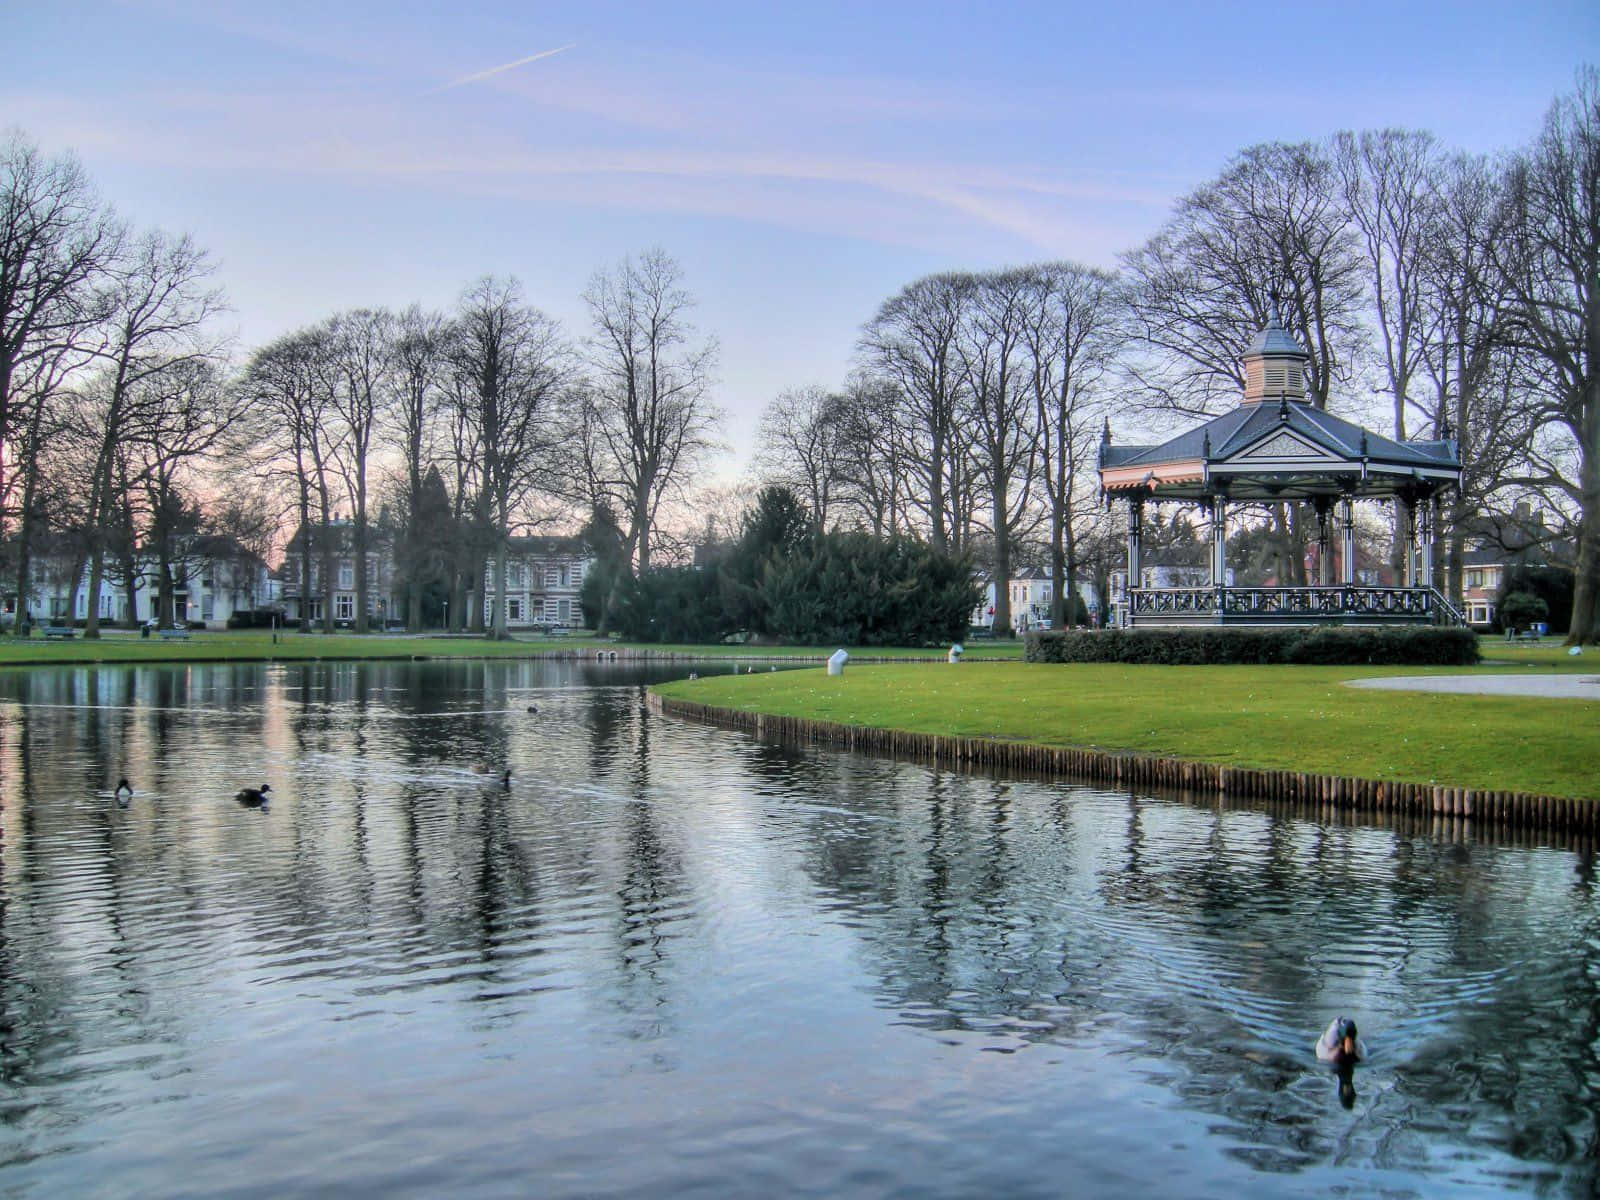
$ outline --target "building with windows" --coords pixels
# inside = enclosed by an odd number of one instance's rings
[[[531,536],[510,538],[506,587],[506,625],[508,629],[558,628],[579,628],[587,625],[580,598],[583,581],[594,560],[580,537]],[[486,624],[492,624],[495,587],[492,562],[486,568],[483,597]]]
[[[1462,609],[1470,626],[1487,630],[1496,624],[1498,600],[1510,573],[1519,568],[1533,568],[1569,565],[1575,558],[1575,548],[1571,542],[1557,538],[1546,523],[1545,513],[1523,500],[1508,515],[1481,514],[1466,531],[1467,546],[1462,559]]]
[[[285,547],[285,561],[279,572],[285,618],[306,625],[321,624],[326,600],[322,576],[324,568],[323,534],[332,539],[333,617],[336,626],[354,626],[358,601],[353,521],[337,518],[327,525],[301,525]],[[367,604],[369,624],[377,630],[404,619],[404,606],[393,593],[395,582],[394,550],[389,538],[370,527],[367,555]],[[301,579],[307,556],[309,550],[309,579]]]
[[[60,546],[40,551],[34,556],[27,608],[35,624],[70,624],[86,622],[93,605],[101,623],[126,627],[158,618],[160,563],[148,552],[138,555],[131,580],[108,569],[96,597],[90,598],[90,566],[79,556]],[[181,553],[167,564],[172,575],[173,621],[179,625],[200,624],[221,629],[234,613],[272,606],[277,600],[277,586],[265,562],[233,539],[216,536],[200,536],[186,540]],[[18,607],[14,596],[5,598],[10,625]]]
[[[1050,628],[1053,584],[1049,570],[1029,566],[1015,569],[1007,587],[1013,628],[1018,632]],[[973,611],[970,624],[976,628],[993,629],[997,596],[994,581],[981,575],[977,581],[981,589],[980,602]],[[1079,578],[1077,592],[1086,609],[1097,611],[1098,599],[1094,586],[1085,579]]]

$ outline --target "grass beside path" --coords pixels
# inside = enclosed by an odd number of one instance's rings
[[[1503,656],[1485,642],[1496,662],[1476,669],[1438,668],[1062,665],[1037,664],[858,666],[830,678],[823,670],[712,677],[661,685],[661,693],[727,708],[922,733],[1124,751],[1257,768],[1600,799],[1600,701],[1396,692],[1345,687],[1348,679],[1394,675],[1600,670],[1600,655],[1571,660],[1553,647],[1509,647]]]
[[[100,662],[288,661],[325,659],[454,658],[523,658],[549,654],[591,653],[599,648],[645,655],[702,658],[796,658],[821,662],[838,647],[715,646],[631,644],[582,636],[548,637],[517,635],[512,641],[496,642],[479,636],[375,635],[279,633],[276,643],[269,631],[196,631],[185,639],[144,638],[128,630],[103,630],[99,640],[61,639],[0,637],[0,665],[57,665]],[[1000,639],[971,646],[968,659],[1018,660],[1022,656],[1021,640]],[[945,648],[879,648],[851,649],[852,658],[943,658]]]

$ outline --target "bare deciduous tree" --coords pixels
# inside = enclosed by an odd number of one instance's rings
[[[1110,273],[1059,261],[1029,271],[1029,307],[1025,335],[1031,374],[1030,385],[1040,443],[1041,483],[1048,503],[1052,622],[1057,629],[1072,619],[1071,599],[1077,592],[1077,530],[1087,501],[1093,494],[1096,435],[1103,411],[1098,390],[1117,349],[1116,335],[1122,328],[1122,298]]]
[[[423,484],[433,456],[441,385],[445,371],[448,328],[444,317],[413,305],[399,312],[388,348],[388,411],[390,436],[402,455],[404,478],[405,541],[414,550],[421,533]],[[423,585],[417,571],[407,572],[406,623],[412,631],[423,627]]]
[[[909,491],[912,485],[912,456],[909,450],[910,439],[901,418],[905,408],[900,390],[889,380],[858,372],[847,381],[836,410],[840,428],[837,436],[840,508],[854,515],[854,523],[880,537],[911,532]]]
[[[513,517],[535,489],[556,479],[561,452],[571,441],[561,402],[570,398],[577,377],[574,362],[556,321],[524,303],[517,281],[488,277],[474,285],[464,294],[457,314],[449,354],[457,384],[452,393],[462,407],[461,420],[481,456],[473,516],[487,538],[494,565],[491,636],[506,638],[507,562]]]
[[[836,493],[841,481],[843,440],[845,435],[847,399],[815,385],[781,392],[764,410],[760,424],[756,463],[764,482],[790,487],[806,502],[818,531],[828,529]]]
[[[305,629],[311,626],[313,579],[319,582],[323,631],[332,633],[334,616],[333,466],[336,449],[326,411],[331,403],[326,329],[319,327],[300,330],[279,338],[255,352],[244,372],[239,386],[255,407],[260,449],[271,473],[286,480],[293,493],[293,507],[298,523],[300,618]],[[313,571],[313,542],[319,553],[318,570]]]
[[[584,295],[594,326],[585,351],[593,375],[584,406],[584,430],[588,501],[608,503],[625,518],[628,553],[640,572],[649,569],[657,518],[664,500],[692,481],[696,470],[717,447],[713,432],[720,415],[709,398],[717,350],[714,342],[698,342],[688,318],[694,300],[682,286],[679,264],[657,248],[595,275]]]
[[[90,550],[89,608],[84,637],[99,637],[99,598],[104,572],[104,543],[99,534],[101,523],[115,509],[119,495],[118,455],[126,438],[136,437],[149,412],[140,402],[154,394],[146,385],[162,373],[215,356],[217,348],[205,339],[208,323],[222,308],[221,294],[209,286],[212,264],[190,239],[153,232],[141,237],[117,266],[107,310],[101,386],[93,393],[99,404],[95,427],[99,432],[95,471],[90,486],[88,521],[93,539]]]
[[[1569,643],[1600,641],[1600,374],[1600,122],[1600,71],[1590,66],[1580,72],[1574,92],[1555,101],[1532,148],[1512,161],[1507,196],[1513,215],[1509,235],[1493,244],[1511,308],[1507,324],[1507,341],[1537,357],[1539,366],[1531,378],[1537,405],[1535,428],[1564,442],[1571,452],[1535,457],[1528,483],[1560,493],[1577,514],[1578,545],[1573,615]]]
[[[971,276],[943,273],[917,280],[884,303],[864,328],[858,347],[869,371],[893,383],[904,406],[902,427],[907,435],[906,451],[920,480],[910,494],[911,502],[924,511],[932,546],[947,553],[959,536],[965,490],[964,436],[960,422],[961,365],[955,347],[971,289]]]
[[[354,561],[355,609],[353,616],[355,633],[367,633],[370,620],[369,552],[371,543],[368,505],[370,468],[381,407],[386,399],[394,318],[386,309],[358,309],[335,316],[327,325],[331,395],[330,413],[339,423],[334,462],[351,508],[351,545]]]
[[[60,415],[49,411],[70,372],[81,364],[100,314],[98,286],[121,247],[122,229],[101,205],[79,163],[68,156],[47,159],[18,132],[0,138],[0,540],[6,533],[10,511],[22,516],[17,559],[18,633],[27,633],[32,534],[38,509],[40,471],[45,434]]]
[[[1014,543],[1028,532],[1038,513],[1030,504],[1039,442],[1035,419],[1038,413],[1030,386],[1032,372],[1026,355],[1032,295],[1030,274],[1012,269],[973,277],[954,346],[961,377],[961,414],[972,436],[974,473],[983,490],[989,539],[991,574],[996,583],[995,626],[1011,630],[1010,595]]]

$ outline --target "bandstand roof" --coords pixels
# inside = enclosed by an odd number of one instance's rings
[[[1460,482],[1459,445],[1453,440],[1399,442],[1307,404],[1297,368],[1284,375],[1262,372],[1283,366],[1296,367],[1307,355],[1273,317],[1244,357],[1250,380],[1239,407],[1158,445],[1114,445],[1108,427],[1099,452],[1101,485],[1108,494],[1192,501],[1219,494],[1238,500],[1313,500],[1319,498],[1425,496]],[[1280,390],[1276,398],[1264,395],[1263,378]]]
[[[1306,404],[1287,402],[1279,405],[1245,405],[1156,446],[1102,444],[1100,458],[1101,485],[1110,493],[1142,491],[1173,499],[1196,499],[1221,492],[1235,499],[1291,500],[1341,496],[1376,497],[1411,492],[1426,494],[1459,482],[1461,471],[1456,441],[1397,442]]]

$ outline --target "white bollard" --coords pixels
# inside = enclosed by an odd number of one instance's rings
[[[827,661],[827,674],[831,676],[836,675],[842,675],[844,666],[849,656],[845,650],[839,648]]]
[[[954,664],[960,662],[964,652],[963,647],[959,642],[951,646],[948,657],[949,663]]]

